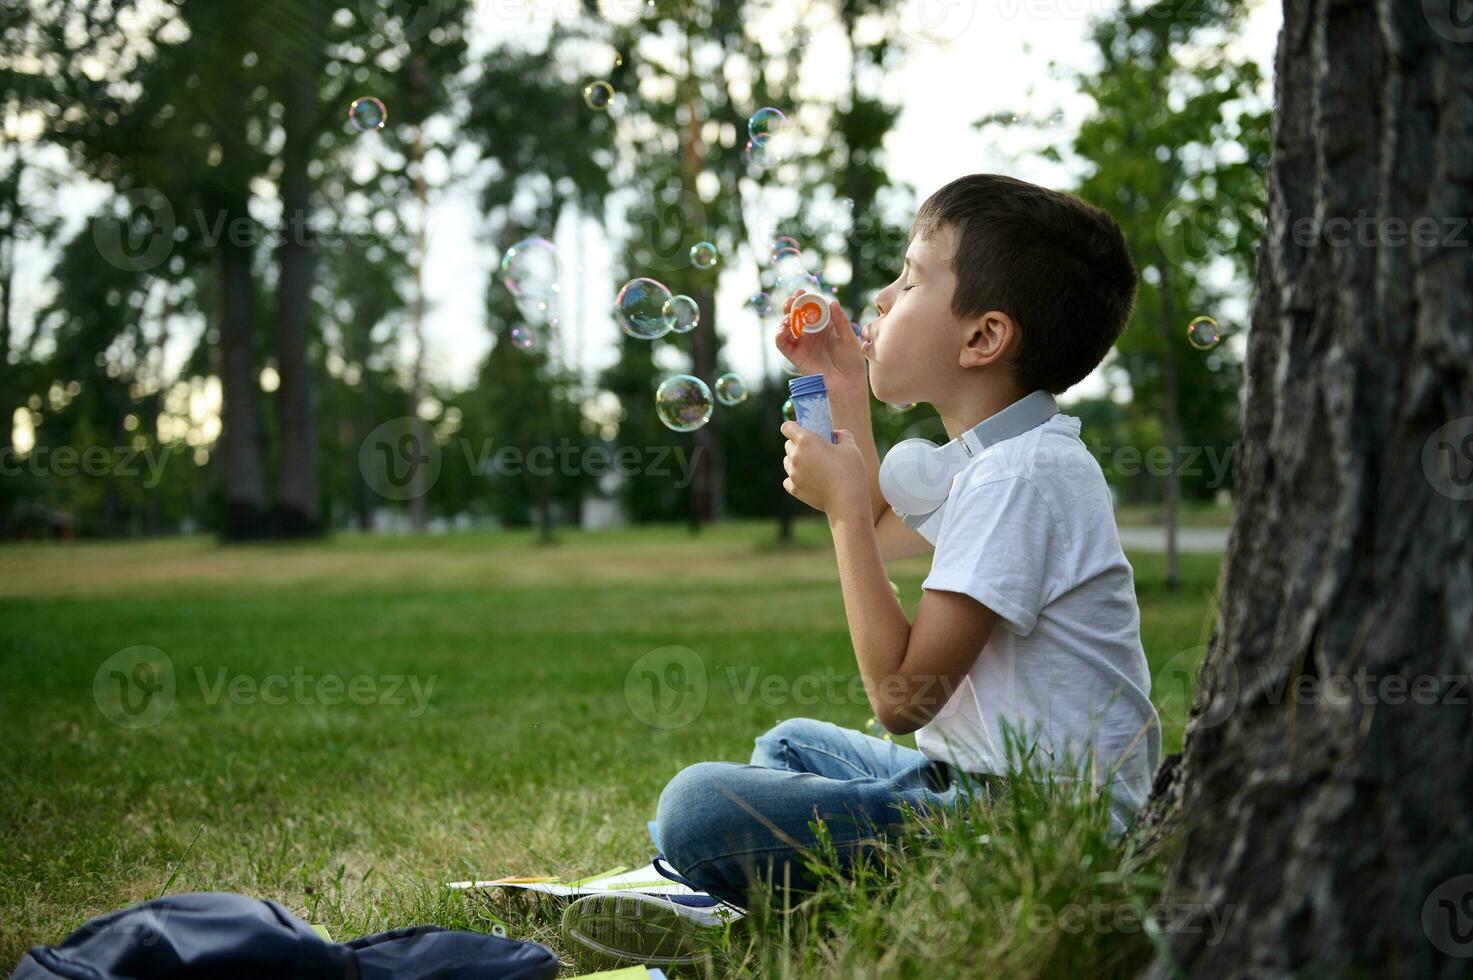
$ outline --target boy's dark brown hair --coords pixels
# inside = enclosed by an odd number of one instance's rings
[[[1019,326],[1022,339],[1014,361],[1018,381],[1027,390],[1041,389],[1058,394],[1083,379],[1101,362],[1130,319],[1137,287],[1136,271],[1119,226],[1105,211],[1076,197],[1001,175],[981,174],[958,179],[933,194],[918,212],[911,234],[929,237],[942,227],[954,228],[957,285],[951,306],[958,317],[977,317],[992,309],[1009,314]]]

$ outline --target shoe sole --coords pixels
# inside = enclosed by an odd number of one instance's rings
[[[704,948],[704,940],[711,928],[683,917],[668,902],[640,895],[599,895],[585,897],[568,906],[562,918],[562,937],[574,951],[583,967],[616,968],[634,965],[667,966],[687,966],[706,961],[709,955]]]

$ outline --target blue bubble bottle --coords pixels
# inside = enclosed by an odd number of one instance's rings
[[[797,377],[788,382],[796,420],[802,427],[819,434],[831,442],[836,442],[833,432],[833,427],[825,380],[822,374]]]

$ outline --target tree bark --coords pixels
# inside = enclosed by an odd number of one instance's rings
[[[254,341],[257,310],[252,265],[252,245],[233,243],[230,236],[222,236],[215,248],[219,279],[219,343],[222,390],[222,430],[220,439],[226,508],[224,534],[227,539],[249,539],[267,534],[268,506]],[[234,202],[220,205],[225,227],[247,216],[246,197],[241,193]]]
[[[278,395],[282,463],[279,492],[280,532],[289,536],[315,535],[322,530],[321,522],[314,384],[308,356],[312,286],[315,278],[316,250],[312,226],[312,182],[307,170],[318,129],[317,85],[321,45],[320,25],[314,20],[301,28],[307,35],[291,48],[292,60],[283,71],[283,142],[280,186],[284,240],[280,246],[276,347],[280,384]],[[310,3],[306,8],[314,19],[322,7]]]
[[[1473,877],[1473,785],[1473,728],[1467,683],[1473,665],[1473,521],[1473,380],[1473,128],[1473,32],[1452,22],[1455,4],[1358,0],[1287,0],[1277,59],[1274,153],[1269,176],[1269,212],[1247,352],[1247,387],[1235,516],[1222,578],[1221,617],[1180,757],[1163,768],[1143,823],[1148,847],[1165,840],[1180,848],[1169,884],[1168,949],[1151,969],[1152,976],[1465,976],[1473,949]],[[1407,231],[1423,218],[1436,230],[1419,242]],[[1226,924],[1217,941],[1206,920],[1209,911]]]

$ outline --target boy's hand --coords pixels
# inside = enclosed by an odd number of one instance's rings
[[[861,518],[873,523],[870,507],[869,487],[864,458],[852,434],[846,430],[836,430],[836,444],[792,421],[782,424],[781,431],[786,437],[784,467],[788,475],[783,485],[788,492],[805,503],[828,514],[831,522],[843,518]]]
[[[857,394],[867,397],[867,364],[850,321],[837,300],[830,302],[830,324],[825,330],[795,338],[791,335],[788,320],[794,297],[789,297],[784,303],[784,319],[776,340],[777,349],[805,375],[823,374],[831,395],[848,396]]]

